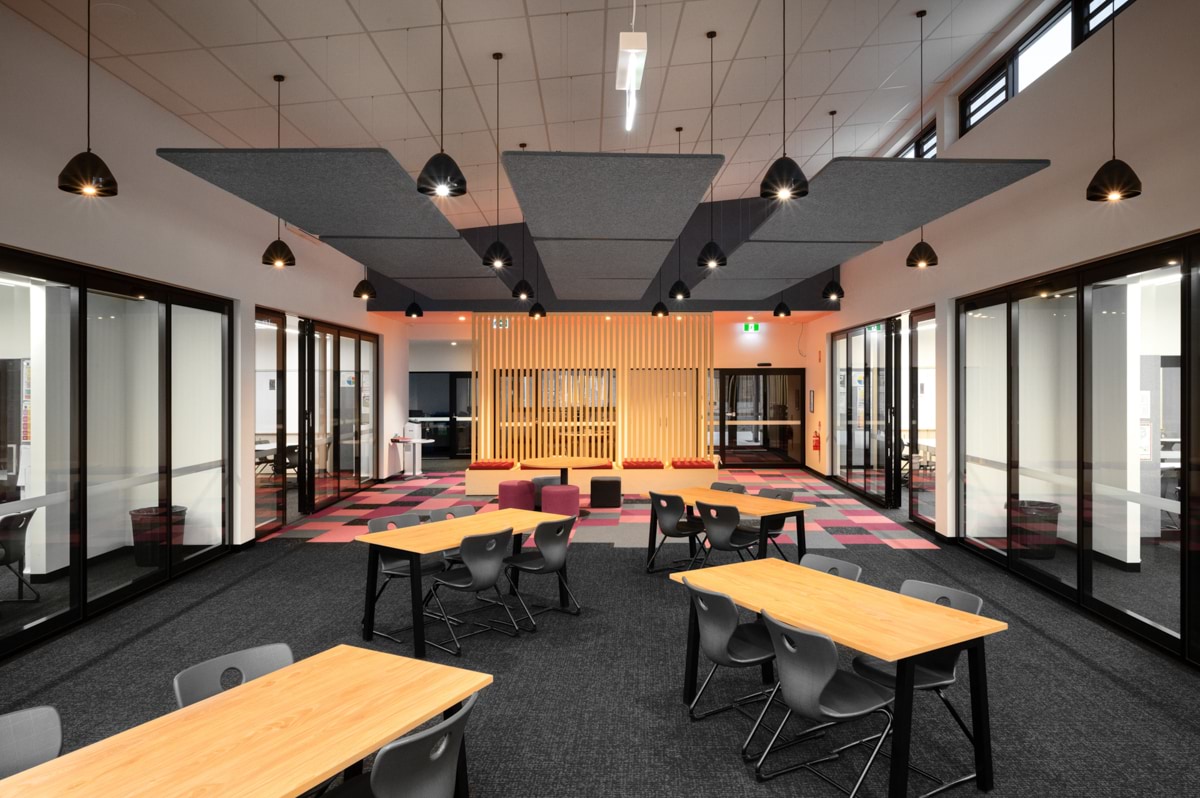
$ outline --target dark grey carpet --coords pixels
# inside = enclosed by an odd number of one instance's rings
[[[832,795],[831,788],[810,775],[797,772],[765,785],[756,784],[737,752],[749,723],[733,712],[690,724],[679,696],[687,611],[681,587],[640,570],[640,551],[577,543],[570,554],[575,590],[586,608],[583,617],[543,614],[537,635],[471,637],[461,660],[435,651],[434,659],[494,673],[495,684],[485,690],[469,729],[470,773],[475,796],[705,796]],[[1193,752],[1200,749],[1200,673],[1118,634],[970,554],[954,549],[906,552],[862,545],[844,554],[865,567],[865,581],[893,589],[908,576],[971,589],[985,598],[985,612],[1013,626],[988,645],[998,796],[1101,796],[1196,795],[1200,788]],[[171,678],[181,667],[220,653],[270,641],[286,641],[303,657],[340,642],[357,644],[365,550],[356,544],[310,544],[280,539],[222,560],[0,666],[0,712],[48,702],[59,707],[69,750],[173,710]],[[969,768],[969,748],[935,698],[918,696],[914,761],[947,775]],[[756,690],[757,672],[718,672],[712,701]],[[400,624],[408,610],[405,592],[393,589],[382,599],[381,624]],[[788,753],[801,757],[866,729],[859,725]],[[827,767],[834,776],[847,779],[865,755],[857,752]],[[867,795],[883,795],[886,767],[879,767],[868,783]],[[528,579],[527,590],[550,596],[552,580]],[[957,704],[967,711],[965,683],[950,691]],[[380,640],[378,648],[404,653],[408,650]],[[914,792],[925,784],[914,775]]]

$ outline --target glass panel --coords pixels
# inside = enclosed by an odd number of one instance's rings
[[[472,422],[471,397],[471,376],[456,375],[454,379],[455,403],[453,408],[454,422],[454,457],[459,458],[471,457],[471,426]],[[589,404],[598,405],[603,401],[594,395],[589,398]]]
[[[176,507],[172,514],[172,559],[179,563],[224,543],[226,519],[224,444],[225,434],[225,409],[224,314],[173,304],[171,311],[171,444],[172,503]]]
[[[160,368],[159,302],[89,292],[87,303],[87,487],[87,594],[89,602],[134,583],[165,577],[167,565],[167,538],[173,516],[160,497]]]
[[[284,467],[286,459],[280,449],[282,441],[278,404],[283,386],[279,383],[281,365],[278,361],[278,343],[281,333],[279,321],[273,316],[259,316],[255,322],[255,475],[256,486],[255,507],[255,528],[257,534],[277,529],[284,524]]]
[[[1074,587],[1077,583],[1078,503],[1077,464],[1077,431],[1078,413],[1077,387],[1076,291],[1048,292],[1017,302],[1018,456],[1017,503],[1011,510],[1010,554],[1015,558]]]
[[[835,460],[832,471],[846,481],[849,476],[849,435],[847,413],[848,384],[850,380],[850,373],[847,361],[847,338],[843,335],[834,340],[834,360],[833,369],[836,380],[834,414],[834,450]]]
[[[865,453],[866,433],[864,423],[866,411],[866,396],[864,364],[865,360],[865,332],[861,328],[849,334],[849,357],[847,363],[850,396],[849,417],[850,436],[849,440],[850,462],[847,479],[850,483],[862,488],[865,482],[863,469]]]
[[[1071,52],[1072,40],[1071,15],[1069,11],[1047,29],[1034,41],[1022,50],[1016,60],[1018,82],[1017,91],[1022,91],[1041,76],[1059,61]]]
[[[803,421],[804,417],[804,382],[801,374],[764,374],[768,423],[765,428],[768,450],[775,453],[779,462],[796,465],[804,463]]]
[[[887,418],[888,407],[887,394],[889,376],[887,355],[888,337],[884,324],[876,324],[867,328],[866,335],[867,359],[866,416],[864,423],[866,438],[862,488],[868,492],[881,497],[885,494],[887,433],[888,429]]]
[[[964,319],[963,384],[963,449],[965,456],[963,531],[967,541],[1002,554],[1007,552],[1007,442],[1006,437],[1008,405],[1006,304],[997,304],[967,311]]]
[[[916,157],[916,145],[914,143],[907,146],[897,157],[911,159]]]
[[[913,333],[915,337],[914,357],[915,363],[915,375],[913,389],[916,394],[915,440],[909,440],[911,499],[912,514],[933,524],[936,518],[936,401],[935,397],[936,375],[936,321],[932,318],[918,320]]]
[[[339,477],[340,494],[345,495],[358,491],[359,481],[357,466],[357,423],[359,415],[359,389],[357,373],[357,336],[341,333],[339,337],[338,384],[337,408],[338,420],[338,445],[337,466]]]
[[[334,369],[334,350],[336,335],[334,331],[315,327],[313,338],[314,367],[312,376],[314,393],[313,400],[314,424],[313,457],[313,491],[314,507],[319,508],[338,497],[338,477],[335,467],[334,443],[336,439],[334,412],[334,389],[337,378]]]
[[[284,457],[282,463],[285,499],[285,523],[289,523],[300,517],[299,506],[299,479],[301,424],[300,336],[300,319],[287,315],[285,331],[285,355],[286,371],[284,380],[285,400]]]
[[[69,567],[78,560],[78,551],[72,547],[72,522],[69,499],[73,488],[71,418],[73,336],[72,325],[74,288],[0,271],[0,601],[0,640],[78,607],[78,596],[72,595]]]
[[[1098,599],[1178,635],[1180,627],[1181,396],[1181,273],[1178,264],[1096,284],[1091,290],[1092,474],[1092,594]]]
[[[999,105],[1006,101],[1007,97],[1006,89],[1007,83],[1007,76],[1002,73],[995,82],[986,87],[968,103],[968,127],[975,125]]]
[[[412,372],[409,378],[409,420],[421,425],[420,437],[434,441],[423,446],[423,457],[450,457],[452,444],[449,425],[450,411],[450,374],[446,372]]]
[[[374,423],[375,392],[374,379],[375,350],[376,346],[375,341],[364,337],[360,344],[360,374],[361,382],[359,398],[360,448],[360,472],[361,482],[365,484],[375,478],[376,441]]]

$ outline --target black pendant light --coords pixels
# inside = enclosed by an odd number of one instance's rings
[[[710,184],[709,202],[710,232],[709,241],[705,244],[697,257],[697,266],[701,268],[714,269],[725,266],[727,262],[726,255],[715,240],[713,219],[714,207],[715,175]],[[710,155],[714,154],[715,118],[715,103],[713,69],[713,40],[717,35],[715,31],[709,31],[706,35],[710,42]]]
[[[512,293],[512,297],[523,301],[535,297],[535,293],[533,287],[529,284],[525,278],[525,246],[526,230],[523,226],[521,232],[522,237],[521,250],[521,278],[513,288]]]
[[[1142,192],[1142,184],[1140,178],[1128,164],[1116,157],[1115,82],[1115,36],[1116,16],[1115,11],[1110,22],[1112,49],[1112,158],[1100,167],[1093,177],[1086,190],[1086,200],[1096,202],[1115,202],[1140,196]]]
[[[91,90],[90,86],[91,50],[90,24],[91,20],[91,0],[87,0],[87,10],[86,133],[87,148],[70,159],[58,176],[58,189],[86,197],[110,197],[118,195],[118,185],[115,177],[105,162],[91,150],[90,133],[90,112]]]
[[[364,278],[358,282],[354,289],[353,296],[365,301],[377,298],[377,293],[375,288],[367,277],[367,270],[364,265]]]
[[[826,284],[822,291],[822,297],[827,300],[833,302],[839,302],[844,299],[845,293],[839,281],[839,273],[835,273],[834,277]]]
[[[787,138],[786,109],[787,96],[786,89],[786,0],[781,0],[782,18],[781,34],[784,45],[781,59],[783,76],[782,83],[783,155],[771,165],[760,185],[760,196],[765,199],[789,200],[806,196],[809,190],[808,180],[799,165],[787,156],[786,149]]]
[[[653,307],[651,311],[652,316],[657,317],[666,317],[670,315],[670,311],[666,304],[662,300],[662,274],[660,269],[658,277],[658,301]]]
[[[467,181],[459,166],[444,150],[444,16],[443,3],[439,1],[439,30],[440,44],[439,53],[440,67],[439,90],[439,152],[429,159],[418,177],[418,191],[426,196],[447,197],[463,196],[467,190]]]
[[[495,229],[495,241],[488,247],[483,256],[482,264],[497,270],[512,267],[512,256],[506,245],[500,240],[499,225],[499,197],[500,187],[499,182],[500,160],[500,106],[499,97],[500,87],[499,64],[504,55],[496,51],[492,56],[496,63],[496,121],[497,125],[496,138]]]
[[[938,257],[936,251],[924,240],[924,228],[923,223],[920,228],[920,240],[910,251],[906,260],[906,266],[910,268],[923,269],[938,265]],[[927,10],[919,10],[916,15],[920,22],[920,86],[919,91],[920,101],[918,130],[924,130],[923,97],[924,80],[923,63],[923,49],[924,45],[923,22]]]
[[[773,315],[776,317],[791,317],[791,312],[790,308],[783,299],[782,291],[779,295],[780,301],[774,308]]]
[[[677,240],[675,249],[677,254],[677,280],[673,283],[668,292],[671,297],[677,300],[682,301],[690,298],[691,294],[687,284],[682,281],[681,272],[682,234]],[[677,135],[677,153],[681,154],[681,134],[683,129],[680,125],[675,128]]]
[[[529,316],[533,318],[543,318],[547,315],[544,307],[540,302],[536,302],[529,310]],[[536,289],[540,292],[540,273],[541,269],[540,258],[540,253],[538,253],[535,268],[535,277]]]
[[[412,289],[412,295],[413,299],[409,306],[406,308],[405,313],[406,317],[411,318],[418,318],[423,317],[423,310],[417,302],[415,289]]]
[[[269,244],[262,256],[262,263],[278,269],[295,266],[296,259],[291,249],[281,238],[281,221],[277,215],[277,238]],[[281,146],[281,84],[285,79],[285,75],[277,74],[272,77],[277,84],[277,151]]]

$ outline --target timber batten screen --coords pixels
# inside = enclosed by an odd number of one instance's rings
[[[605,458],[619,465],[623,458],[657,458],[667,464],[674,457],[712,457],[713,449],[709,425],[713,404],[713,320],[711,314],[678,314],[661,318],[642,313],[556,313],[541,319],[525,315],[475,313],[472,319],[472,398],[478,422],[472,425],[472,459],[524,459],[557,455]]]

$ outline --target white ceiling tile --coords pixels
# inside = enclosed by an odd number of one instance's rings
[[[362,28],[350,7],[344,0],[256,0],[258,6],[286,38],[293,39],[361,32]]]
[[[526,0],[530,15],[573,13],[590,10],[603,9],[605,5],[605,0]]]
[[[249,146],[266,148],[276,146],[278,125],[280,147],[313,147],[313,142],[298,131],[287,118],[277,119],[276,109],[268,107],[259,108],[217,112],[210,114],[211,118],[236,135]]]
[[[214,111],[256,107],[264,104],[263,100],[207,50],[194,50],[170,53],[158,53],[135,56],[131,59],[139,66],[190,103],[204,111]]]
[[[539,75],[542,79],[573,75],[598,73],[603,70],[605,42],[602,37],[604,13],[600,12],[545,15],[531,18],[530,22],[534,52]]]
[[[920,39],[920,22],[915,15],[918,10],[927,10],[927,15],[924,20],[924,32],[927,40],[938,37],[937,31],[948,18],[952,7],[959,0],[897,0],[880,23],[878,33],[871,37],[873,42],[877,41],[882,44],[905,42],[917,43]],[[998,2],[992,5],[1001,6],[1006,4]]]
[[[334,95],[287,41],[274,42],[215,48],[210,52],[223,63],[255,91],[261,100],[273,105],[276,101],[277,90],[283,104],[313,102],[333,99]],[[284,75],[285,81],[278,87],[273,77],[276,73]]]
[[[124,57],[95,59],[96,64],[104,68],[171,112],[181,115],[198,113],[198,109]]]
[[[744,58],[734,61],[728,70],[723,84],[718,86],[717,104],[722,105],[734,103],[759,102],[767,100],[780,78],[778,59],[763,58]]]
[[[671,65],[695,64],[709,61],[710,42],[706,35],[709,30],[716,31],[717,35],[711,42],[715,61],[728,61],[734,57],[755,8],[754,4],[749,2],[730,3],[725,0],[693,0],[684,6],[683,15],[677,30],[671,58]]]
[[[536,80],[517,83],[504,82],[500,88],[500,118],[504,127],[526,127],[544,122],[539,84]],[[496,102],[495,85],[479,87],[480,98],[487,127],[495,129]]]
[[[670,67],[666,75],[666,81],[658,108],[663,111],[696,108],[707,108],[709,104],[709,65],[704,63]],[[716,84],[720,84],[729,65],[727,61],[714,65]]]
[[[87,42],[85,28],[43,0],[4,0],[5,4],[37,26],[54,36],[81,54],[85,53]],[[106,45],[92,35],[92,58],[108,57],[117,55],[116,51]]]
[[[417,136],[412,138],[379,142],[390,152],[402,166],[414,176],[419,174],[425,163],[439,150],[437,140],[429,136]]]
[[[454,23],[487,20],[497,20],[516,17],[524,18],[525,14],[523,0],[487,0],[483,2],[476,0],[446,0],[444,7],[447,22]]]
[[[148,0],[121,0],[121,2],[98,2],[92,4],[92,35],[124,55],[194,48],[200,44]],[[48,0],[59,10],[80,25],[86,24],[87,5],[79,0]]]
[[[529,126],[510,128],[506,126],[502,131],[501,144],[502,150],[517,150],[521,142],[526,142],[528,151],[545,151],[549,149],[547,129],[543,123]]]
[[[886,83],[912,53],[916,51],[916,45],[912,43],[895,44],[863,47],[859,49],[837,76],[827,90],[833,92],[843,92],[872,90]]]
[[[690,152],[694,142],[698,141],[701,132],[707,130],[708,108],[684,110],[664,111],[657,114],[650,143],[654,146],[669,145],[673,148],[677,139],[675,127],[679,126],[685,128],[677,136],[682,139],[684,152]],[[707,152],[707,137],[704,141],[704,151]]]
[[[153,0],[164,12],[206,47],[227,46],[277,40],[281,37],[274,27],[257,9],[250,0],[205,0],[201,3],[194,0]]]
[[[379,141],[405,139],[426,134],[428,131],[406,96],[402,94],[391,94],[382,96],[353,98],[344,101],[346,106],[373,139]]]
[[[856,48],[865,43],[874,32],[881,19],[884,8],[877,0],[838,0],[829,4],[816,23],[805,46],[805,50],[822,50],[848,48]],[[789,51],[794,50],[793,46],[789,45]],[[939,0],[926,0],[931,3]]]
[[[365,34],[348,35],[299,40],[291,42],[308,64],[333,92],[336,96],[344,98],[397,93],[402,89],[369,35]]]
[[[439,30],[436,26],[404,30],[394,30],[371,34],[382,54],[407,92],[437,90],[439,86]],[[445,37],[444,68],[444,85],[448,88],[460,87],[469,85],[465,71],[448,31]]]
[[[351,6],[368,30],[377,31],[407,28],[422,26],[437,26],[439,22],[439,0],[405,0],[401,3],[394,0],[351,0]]]
[[[739,57],[778,56],[783,52],[780,0],[761,0],[758,5],[745,31]],[[829,0],[789,0],[786,36],[788,54],[794,53],[803,46],[807,49],[819,49],[826,46],[820,43],[806,42],[818,19],[824,12]],[[841,3],[846,0],[834,0]]]
[[[474,91],[470,88],[446,89],[445,96],[445,126],[444,130],[447,135],[471,131],[484,130],[488,127],[482,113]],[[439,92],[435,90],[408,94],[409,98],[435,135],[439,132]]]
[[[593,118],[600,116],[600,104],[603,76],[597,74],[586,76],[554,79],[540,81],[544,111],[547,121],[552,123]]]
[[[296,105],[284,105],[283,110],[284,117],[294,124],[298,130],[310,139],[319,147],[366,146],[371,144],[370,137],[359,123],[340,102],[331,101]]]
[[[181,118],[212,139],[219,145],[232,148],[242,148],[249,146],[247,142],[241,139],[206,115],[202,114],[183,115]]]
[[[982,36],[999,30],[1013,13],[1015,4],[1011,3],[994,2],[994,0],[959,0],[950,17],[939,29],[938,33],[952,36],[973,35]]]
[[[550,150],[555,151],[592,152],[600,150],[600,119],[591,119],[581,121],[550,124]]]
[[[501,52],[503,57],[499,64],[501,82],[534,80],[535,76],[532,45],[529,39],[527,21],[522,18],[508,19],[452,25],[451,31],[472,82],[477,85],[494,84],[496,79],[496,63],[492,53]]]
[[[787,82],[787,92],[789,96],[816,96],[828,91],[831,84],[854,56],[857,50],[853,49],[842,49],[829,51],[805,52],[793,61],[788,71]],[[777,99],[780,95],[780,91],[775,91],[772,96]]]

